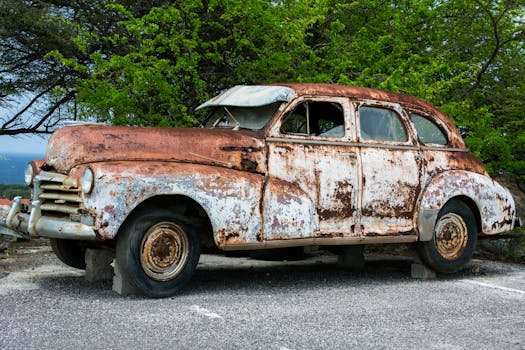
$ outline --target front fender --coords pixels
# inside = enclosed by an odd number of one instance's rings
[[[241,241],[256,241],[257,235],[261,229],[261,216],[259,208],[263,179],[262,175],[230,169],[205,165],[171,162],[113,162],[90,164],[95,174],[95,183],[92,193],[84,198],[85,206],[95,217],[95,228],[100,237],[110,239],[115,237],[120,226],[135,208],[147,199],[161,195],[182,195],[190,198],[201,205],[206,212],[212,225],[215,241],[220,245],[220,237],[228,237]]]
[[[515,216],[515,203],[509,191],[488,176],[463,170],[453,170],[441,173],[431,179],[422,194],[418,216],[418,228],[420,235],[420,240],[427,241],[432,239],[433,231],[439,211],[448,200],[458,197],[468,197],[476,204],[481,218],[481,233],[490,235],[512,230]]]

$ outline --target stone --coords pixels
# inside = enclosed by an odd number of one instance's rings
[[[419,262],[415,262],[411,264],[411,274],[412,278],[423,279],[434,279],[436,278],[436,274],[433,270]]]
[[[7,251],[10,245],[17,240],[15,237],[7,235],[0,234],[0,252],[2,252]]]
[[[341,247],[341,250],[338,255],[338,264],[344,268],[355,269],[363,269],[365,264],[364,253],[364,247],[360,245],[356,245],[354,246],[347,246]]]
[[[85,253],[86,271],[85,278],[90,282],[105,281],[109,281],[113,279],[114,272],[111,263],[113,262],[115,254],[113,251],[105,249],[92,249],[88,248]]]
[[[5,251],[9,248],[10,244],[16,241],[16,238],[12,236],[0,234],[0,252],[4,252]],[[7,216],[9,210],[9,206],[1,205],[0,206],[0,221],[4,221],[6,216]]]
[[[122,278],[122,275],[119,270],[118,265],[115,258],[113,262],[113,266],[114,270],[112,290],[119,294],[123,296],[132,295],[138,295],[142,293],[138,290],[133,286]]]

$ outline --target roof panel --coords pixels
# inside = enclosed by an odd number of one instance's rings
[[[217,106],[257,107],[262,106],[281,101],[286,102],[290,101],[295,94],[293,89],[289,87],[279,86],[266,86],[262,85],[258,86],[252,86],[238,85],[227,90],[197,107],[196,110],[208,107]]]

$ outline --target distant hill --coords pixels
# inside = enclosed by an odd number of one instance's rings
[[[0,155],[0,184],[24,184],[24,171],[27,164],[29,162],[36,159],[43,159],[45,155],[41,154],[15,154],[5,153]]]

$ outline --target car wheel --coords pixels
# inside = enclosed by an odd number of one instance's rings
[[[440,211],[434,229],[432,241],[420,242],[419,251],[421,257],[425,263],[438,272],[445,273],[453,273],[458,271],[462,268],[469,262],[476,247],[477,239],[477,226],[475,218],[471,210],[465,203],[453,200],[448,202]]]
[[[67,265],[79,269],[86,269],[85,257],[86,247],[81,241],[61,239],[52,238],[50,240],[52,249],[58,259]]]
[[[173,295],[190,280],[196,268],[200,255],[200,242],[197,234],[179,218],[171,212],[166,210],[151,210],[137,213],[126,223],[120,231],[117,239],[116,262],[123,279],[128,282],[142,293],[151,297],[167,297]]]

